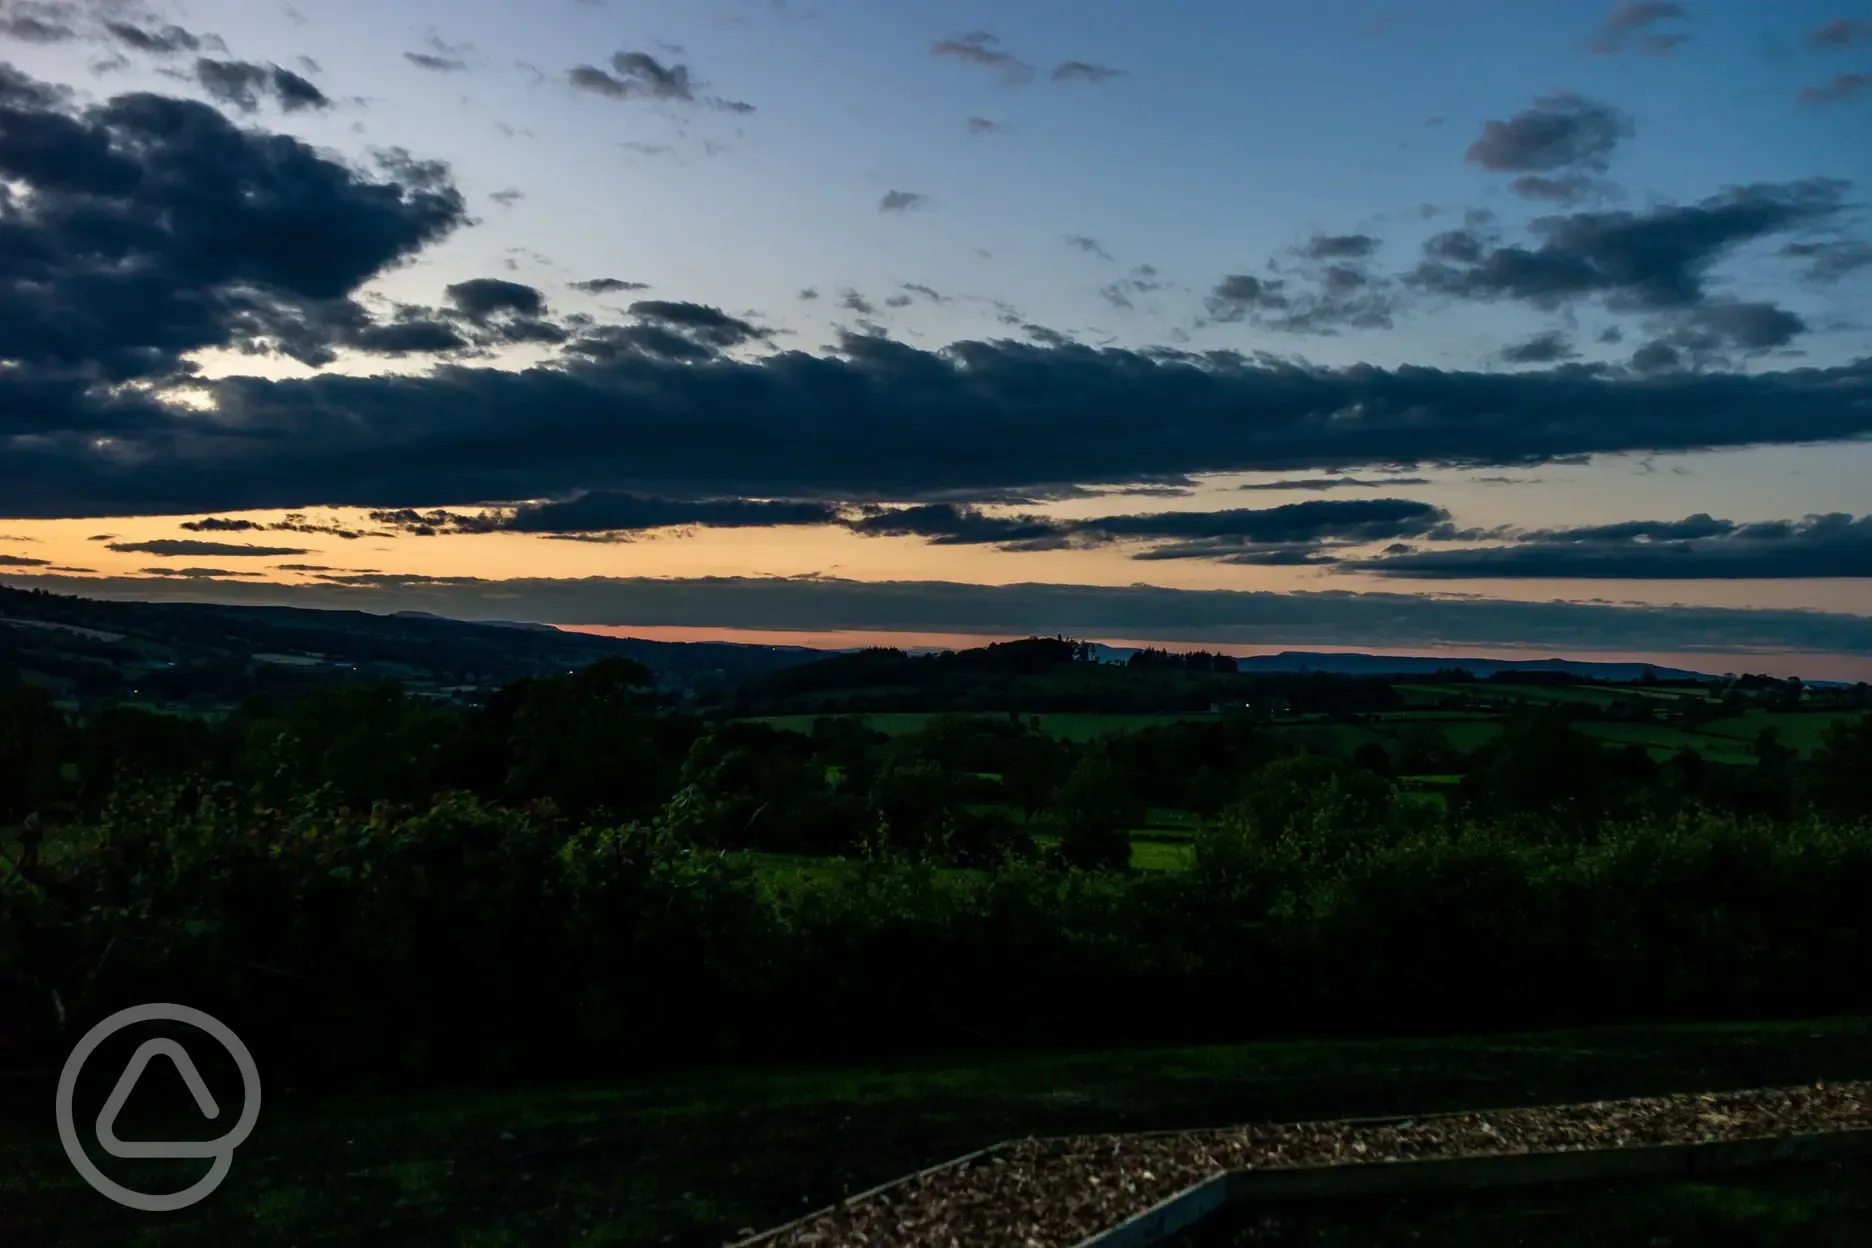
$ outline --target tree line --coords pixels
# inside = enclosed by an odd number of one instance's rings
[[[109,1010],[151,998],[187,1001],[229,1020],[270,1067],[335,1078],[637,1069],[646,1064],[915,1051],[966,1044],[1225,1040],[1309,1030],[1404,1030],[1865,1009],[1872,994],[1872,715],[1840,723],[1807,761],[1765,736],[1747,768],[1605,747],[1551,713],[1510,722],[1494,746],[1465,757],[1428,732],[1346,758],[1306,753],[1246,720],[1179,724],[1078,745],[1049,740],[1024,716],[942,718],[892,741],[851,720],[824,720],[806,735],[659,708],[641,666],[613,659],[571,674],[517,681],[475,709],[442,708],[390,686],[337,690],[289,703],[260,699],[216,723],[119,707],[74,719],[26,684],[0,692],[0,1060],[43,1063]],[[1129,832],[1152,806],[1202,814],[1188,872],[1128,872]],[[840,856],[845,869],[778,880],[744,849]],[[1433,764],[1463,777],[1447,804],[1412,801],[1394,777]]]

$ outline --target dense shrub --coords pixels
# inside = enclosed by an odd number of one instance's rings
[[[0,1014],[9,1042],[48,1059],[107,1011],[146,1000],[184,1000],[227,1019],[276,1070],[444,1075],[621,1069],[677,1061],[872,1054],[953,1044],[1233,1039],[1304,1030],[1402,1031],[1673,1017],[1848,1012],[1872,1006],[1872,827],[1695,817],[1530,839],[1498,827],[1427,821],[1403,807],[1351,834],[1323,823],[1322,807],[1271,835],[1264,819],[1240,811],[1204,837],[1189,873],[1145,877],[1066,871],[987,852],[972,873],[888,853],[781,888],[759,880],[742,859],[693,844],[693,790],[646,823],[581,827],[544,804],[504,810],[456,793],[422,807],[355,810],[312,796],[290,807],[255,809],[230,794],[168,790],[115,800],[94,824],[61,829],[30,869],[11,868],[0,885]]]

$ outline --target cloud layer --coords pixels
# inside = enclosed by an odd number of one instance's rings
[[[1405,552],[1342,565],[1349,569],[1402,577],[1443,578],[1640,579],[1644,580],[1872,578],[1872,517],[1833,513],[1791,521],[1739,523],[1699,514],[1674,522],[1632,522],[1532,532],[1510,544],[1479,548]]]

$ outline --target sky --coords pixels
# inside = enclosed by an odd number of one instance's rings
[[[1735,3],[1031,0],[1018,6],[840,0],[382,0],[378,3],[0,0],[0,579],[88,596],[420,610],[669,636],[982,640],[1034,631],[1157,645],[1646,656],[1703,669],[1872,680],[1872,218],[1872,8],[1857,0]]]

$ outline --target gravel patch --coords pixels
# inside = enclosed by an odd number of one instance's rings
[[[1183,1190],[1223,1172],[1346,1165],[1699,1143],[1872,1128],[1872,1084],[1860,1082],[1794,1088],[1660,1097],[1367,1122],[1333,1121],[1166,1133],[1101,1135],[1019,1140],[863,1196],[747,1243],[766,1248],[1069,1248]]]

